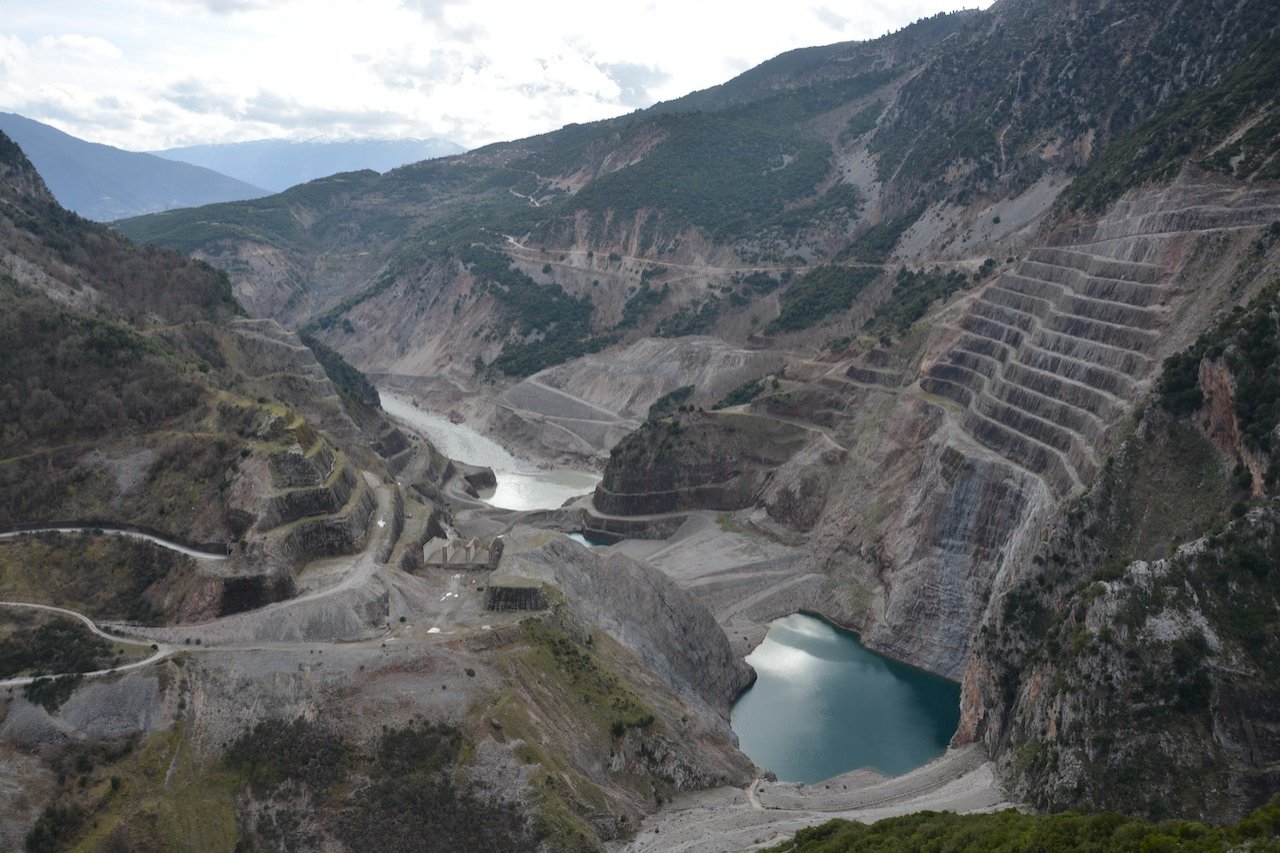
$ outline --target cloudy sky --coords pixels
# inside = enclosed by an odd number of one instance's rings
[[[937,11],[989,5],[990,0],[648,0],[619,3],[581,0],[147,0],[0,0],[0,111],[20,113],[86,139],[133,150],[264,138],[443,137],[471,147],[616,115],[713,85],[790,48],[877,37]]]

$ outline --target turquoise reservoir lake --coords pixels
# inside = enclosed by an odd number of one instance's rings
[[[743,751],[758,765],[773,771],[779,780],[813,783],[862,767],[872,767],[888,775],[897,775],[926,764],[943,753],[959,722],[959,685],[865,650],[854,635],[811,616],[796,614],[772,622],[765,640],[746,659],[758,672],[758,680],[739,697],[732,710],[732,725]]]

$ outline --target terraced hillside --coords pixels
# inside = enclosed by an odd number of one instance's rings
[[[1179,0],[1163,7],[1131,1],[1004,0],[986,11],[934,19],[879,41],[790,56],[685,102],[378,176],[344,175],[262,201],[134,221],[124,228],[223,265],[252,308],[299,326],[426,407],[484,427],[547,459],[609,460],[591,507],[563,508],[547,516],[616,537],[669,539],[629,546],[703,595],[748,648],[769,617],[809,608],[858,631],[868,646],[964,683],[961,741],[989,748],[1001,772],[1045,807],[1100,803],[1135,811],[1240,814],[1273,785],[1271,687],[1251,693],[1232,680],[1271,676],[1249,649],[1271,649],[1274,606],[1236,613],[1198,589],[1266,590],[1274,557],[1216,533],[1203,539],[1216,558],[1195,563],[1178,545],[1221,529],[1228,512],[1262,532],[1277,421],[1274,305],[1249,314],[1252,326],[1224,337],[1199,337],[1280,279],[1279,21],[1273,0]],[[409,584],[343,587],[313,623],[289,622],[287,632],[337,624],[352,637],[395,612]],[[277,493],[273,518],[359,494],[329,468],[296,494]],[[1151,415],[1151,393],[1167,363],[1177,370],[1187,409],[1178,418]],[[1143,716],[1165,721],[1160,703],[1176,703],[1178,729],[1141,740]],[[1139,803],[1120,800],[1126,781],[1168,792]],[[1148,581],[1176,575],[1195,600]],[[454,622],[453,585],[442,590],[445,629]],[[1124,744],[1106,726],[1120,718],[1132,724]],[[1262,354],[1253,377],[1241,352]],[[1212,797],[1189,790],[1211,777]],[[1107,622],[1127,608],[1132,624]]]
[[[1185,270],[1199,236],[1268,227],[1280,208],[1280,192],[1188,180],[1154,197],[1119,205],[1100,221],[1051,233],[1044,246],[1033,248],[1014,269],[977,293],[964,313],[944,323],[939,336],[950,344],[944,352],[926,357],[919,387],[963,406],[962,427],[975,440],[1042,478],[1059,498],[1076,492],[1093,479],[1106,455],[1116,426],[1145,392],[1163,356],[1187,333],[1170,326],[1195,324],[1201,315],[1189,304],[1212,299]]]

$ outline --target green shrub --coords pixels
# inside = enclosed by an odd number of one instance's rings
[[[858,294],[881,274],[879,269],[824,266],[813,270],[794,282],[783,294],[779,316],[765,327],[766,334],[803,329],[820,323],[834,315],[849,310]]]

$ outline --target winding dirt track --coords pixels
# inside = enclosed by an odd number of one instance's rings
[[[73,609],[31,602],[0,601],[0,607],[37,609],[75,619],[86,625],[92,633],[111,642],[154,645],[156,651],[145,659],[120,666],[78,674],[85,678],[99,677],[141,668],[160,661],[180,651],[197,653],[218,650],[254,651],[270,649],[314,648],[317,643],[291,642],[229,642],[211,646],[181,646],[152,639],[140,632],[133,636],[110,633],[102,628],[89,616]],[[352,557],[349,567],[342,572],[338,582],[310,592],[304,595],[245,614],[236,614],[193,627],[202,632],[221,623],[257,618],[278,610],[302,605],[349,590],[369,581],[378,569],[376,554],[383,540],[389,533],[389,528],[374,524],[371,518],[370,528],[375,531],[363,551]],[[145,539],[162,547],[200,559],[225,560],[225,556],[210,555],[152,535],[111,528],[50,527],[34,530],[0,534],[0,538],[9,538],[43,532],[77,533],[90,530]],[[373,514],[379,521],[389,514],[391,502],[390,489],[365,472],[366,481],[377,497],[378,505]],[[24,686],[41,677],[54,677],[70,673],[57,673],[44,676],[24,676],[0,680],[0,688]]]
[[[0,533],[0,539],[11,539],[23,536],[50,532],[68,534],[88,532],[100,532],[106,534],[130,537],[145,540],[165,548],[199,560],[224,561],[228,558],[226,554],[216,554],[191,548],[154,535],[126,529],[97,526],[64,526],[62,527],[47,527]]]
[[[84,614],[71,609],[29,602],[0,602],[0,607],[34,609],[54,613],[75,619],[85,624],[92,633],[111,642],[138,644],[139,639],[114,635],[102,630],[94,621]],[[144,667],[161,660],[174,653],[175,648],[166,644],[154,644],[157,650],[150,656],[142,660],[106,669],[79,674],[83,677],[89,678],[123,672]],[[0,680],[0,688],[20,686],[25,686],[44,676],[26,676]]]

